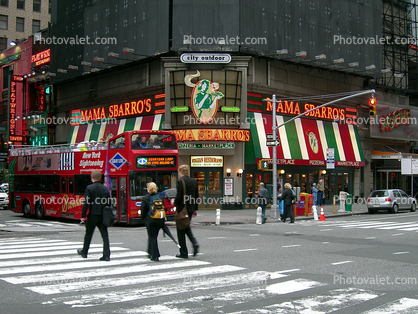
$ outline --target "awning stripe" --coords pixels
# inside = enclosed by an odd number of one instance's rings
[[[252,123],[250,124],[251,144],[252,144],[255,156],[261,156],[261,150],[259,142],[259,135],[257,131],[256,123]],[[255,113],[249,111],[248,116],[250,119],[250,121],[255,121]]]
[[[79,143],[83,141],[84,141],[85,137],[85,133],[86,133],[87,126],[86,124],[82,124],[81,126],[80,124],[78,131],[76,139],[76,142],[74,143]]]
[[[255,120],[256,124],[257,132],[259,135],[264,134],[264,136],[259,136],[259,141],[261,152],[262,158],[270,158],[270,154],[268,148],[266,144],[266,140],[265,131],[264,127],[262,114],[258,113],[254,113]]]
[[[340,161],[346,161],[345,155],[342,143],[342,141],[338,125],[338,123],[333,122],[332,124],[335,136],[337,146],[340,158]]]
[[[349,135],[350,133],[351,142],[356,161],[361,161],[360,153],[359,152],[357,140],[355,134],[353,125],[348,125]]]
[[[125,128],[124,126],[124,131],[129,131],[134,130],[135,122],[136,119],[134,118],[128,118],[130,119],[126,119]]]
[[[288,139],[286,134],[286,130],[285,126],[283,126],[278,129],[279,133],[280,146],[283,152],[283,155],[285,159],[291,159],[291,155],[289,145]],[[278,126],[284,123],[284,121],[283,116],[276,116],[277,123],[277,127]]]
[[[152,130],[160,130],[160,125],[162,116],[161,114],[156,114],[158,115],[155,115],[154,120],[153,127],[152,125]]]
[[[119,124],[117,134],[120,134],[124,132],[125,131],[125,127],[126,119],[121,119],[119,122]]]
[[[70,138],[70,143],[74,144],[76,141],[77,136],[79,128],[79,125],[77,125],[73,127],[72,130],[73,130]]]
[[[304,131],[302,125],[301,119],[299,118],[298,118],[294,120],[296,128],[297,135],[300,149],[301,151],[302,159],[307,160],[309,159],[309,155],[308,153],[304,135]]]
[[[134,130],[140,130],[141,128],[142,121],[142,117],[136,117],[135,119],[135,123],[133,131]]]
[[[98,135],[98,140],[102,140],[100,139],[104,138],[105,131],[106,127],[106,123],[107,125],[106,121],[102,121],[100,125],[100,127]]]
[[[87,126],[87,127],[84,137],[84,141],[90,141],[90,137],[92,128],[93,127],[93,123],[89,123]]]
[[[93,140],[97,142],[98,141],[98,137],[101,125],[101,122],[100,124],[98,123],[93,123],[92,129],[91,131],[90,140]]]
[[[289,146],[291,155],[291,159],[302,159],[302,155],[299,144],[298,146],[297,144],[299,140],[297,133],[295,124],[293,123],[287,123],[285,126],[287,136],[288,140],[291,145]]]
[[[327,123],[323,123],[323,127],[326,138],[326,140],[328,148],[334,148],[334,156],[335,160],[340,160],[338,149],[336,149],[337,145],[335,136],[332,123],[326,122]]]
[[[326,159],[327,153],[328,144],[327,142],[324,128],[323,121],[319,120],[316,121],[318,127],[319,137],[320,135],[320,140],[322,145],[323,155]]]

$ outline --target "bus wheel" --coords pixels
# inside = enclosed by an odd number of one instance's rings
[[[35,212],[36,218],[41,219],[43,219],[45,214],[44,213],[44,208],[42,203],[40,202],[35,205]]]
[[[24,202],[23,208],[22,212],[23,210],[23,216],[26,217],[31,217],[31,207],[29,203],[30,202],[25,201],[27,202]]]

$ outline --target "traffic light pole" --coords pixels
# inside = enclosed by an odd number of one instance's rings
[[[305,115],[310,112],[314,111],[322,107],[341,101],[371,93],[374,94],[376,90],[372,89],[371,90],[363,91],[346,96],[326,103],[316,107],[312,109],[302,113],[288,120],[280,125],[276,126],[276,114],[277,102],[275,93],[272,95],[272,99],[263,99],[263,101],[268,101],[272,102],[272,120],[273,118],[272,125],[273,141],[276,142],[277,138],[277,130],[281,127],[290,122],[300,117]],[[277,218],[277,175],[277,144],[273,148],[273,154],[272,158],[273,168],[273,203],[271,206],[270,214],[270,218]]]

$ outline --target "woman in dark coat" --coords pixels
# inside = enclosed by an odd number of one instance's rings
[[[284,190],[282,194],[278,199],[279,204],[283,199],[284,201],[284,211],[283,215],[281,219],[282,222],[285,222],[288,215],[290,218],[290,223],[294,223],[293,202],[293,200],[297,197],[291,189],[291,185],[287,182],[284,186]]]

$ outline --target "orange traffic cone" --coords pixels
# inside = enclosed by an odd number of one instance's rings
[[[321,206],[321,210],[320,217],[319,221],[326,221],[324,213],[323,206]]]

